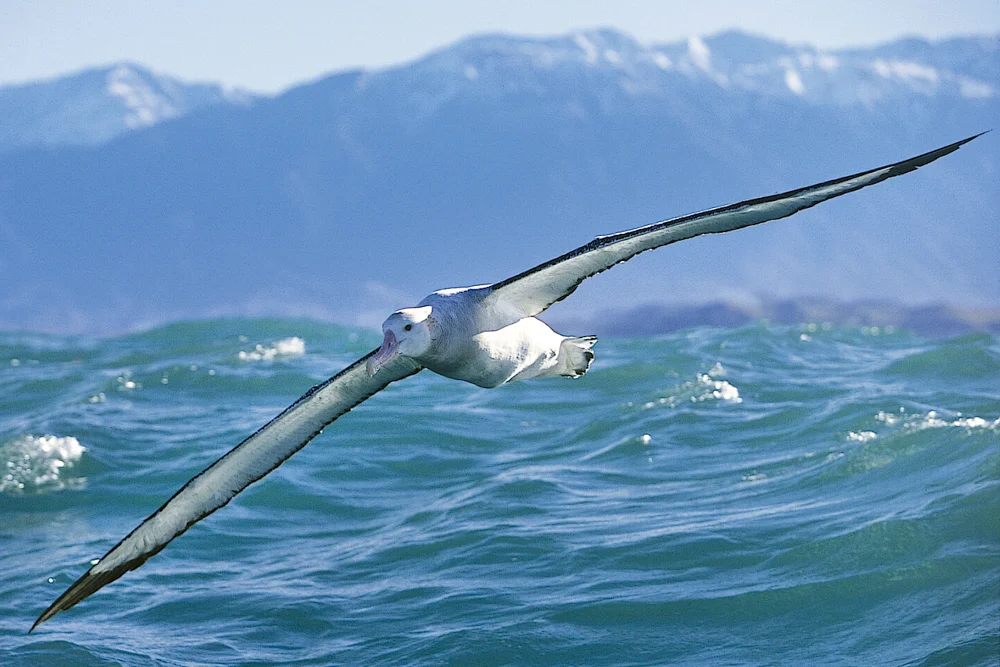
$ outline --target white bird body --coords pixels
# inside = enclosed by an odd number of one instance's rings
[[[912,171],[954,151],[976,137],[971,137],[901,162],[779,194],[741,202],[602,237],[554,259],[498,283],[436,291],[415,307],[398,310],[383,323],[383,345],[333,377],[307,391],[301,398],[194,478],[97,562],[42,613],[31,629],[139,566],[196,523],[229,502],[235,495],[276,468],[342,415],[392,383],[426,368],[443,376],[490,388],[514,381],[557,375],[577,378],[587,372],[593,357],[594,336],[568,337],[557,333],[536,317],[554,303],[569,296],[583,280],[648,250],[700,235],[726,232],[785,217],[827,200]]]
[[[383,331],[393,331],[393,338],[400,339],[408,333],[401,329],[407,325],[416,326],[426,323],[430,343],[424,350],[407,354],[425,368],[445,377],[465,381],[484,388],[494,388],[509,382],[551,376],[580,377],[585,373],[594,355],[588,351],[597,338],[587,337],[581,339],[560,335],[536,317],[526,317],[515,309],[487,300],[489,284],[464,288],[453,288],[436,291],[421,301],[417,308],[397,311],[398,317],[390,317],[383,326]],[[417,321],[419,317],[406,317],[408,311],[418,311],[423,308],[431,308],[425,320]]]

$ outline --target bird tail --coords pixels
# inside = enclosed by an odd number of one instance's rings
[[[562,341],[559,354],[559,375],[575,378],[582,377],[588,370],[594,358],[594,353],[591,349],[597,341],[597,336],[568,337]]]

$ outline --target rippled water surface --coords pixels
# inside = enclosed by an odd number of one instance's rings
[[[997,665],[1000,647],[1000,339],[985,334],[933,342],[904,332],[815,326],[704,328],[648,339],[600,341],[592,371],[581,380],[544,379],[487,390],[422,373],[384,391],[339,421],[284,465],[144,565],[28,635],[33,619],[89,566],[196,473],[317,383],[377,345],[374,333],[294,320],[222,320],[174,325],[108,340],[0,333],[0,662],[17,665],[374,664],[782,664]]]

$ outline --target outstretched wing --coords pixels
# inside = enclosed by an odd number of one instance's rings
[[[112,549],[39,616],[31,630],[57,613],[71,607],[129,571],[137,568],[197,522],[223,506],[249,485],[265,476],[303,447],[333,421],[393,382],[409,376],[422,369],[417,363],[404,357],[398,357],[372,378],[366,371],[365,364],[373,351],[338,374],[310,390],[279,415],[187,483],[176,494]]]
[[[981,135],[977,135],[903,161],[868,171],[770,196],[746,201],[689,215],[610,235],[598,237],[591,242],[554,259],[494,285],[486,299],[524,316],[536,316],[555,303],[569,296],[585,279],[630,259],[639,253],[679,241],[706,234],[726,232],[786,217],[825,201],[912,171],[956,150],[964,144]]]

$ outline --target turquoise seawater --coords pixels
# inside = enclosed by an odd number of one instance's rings
[[[139,568],[27,635],[35,617],[98,558],[194,475],[305,392],[378,344],[377,334],[308,321],[235,319],[178,324],[108,339],[0,333],[0,663],[15,665],[216,665],[443,664],[476,665],[997,665],[1000,655],[1000,337],[981,334],[931,341],[903,331],[839,328],[820,325],[699,328],[653,338],[599,341],[595,366],[583,380],[543,379],[487,390],[422,373],[387,389],[334,424],[302,451]]]

